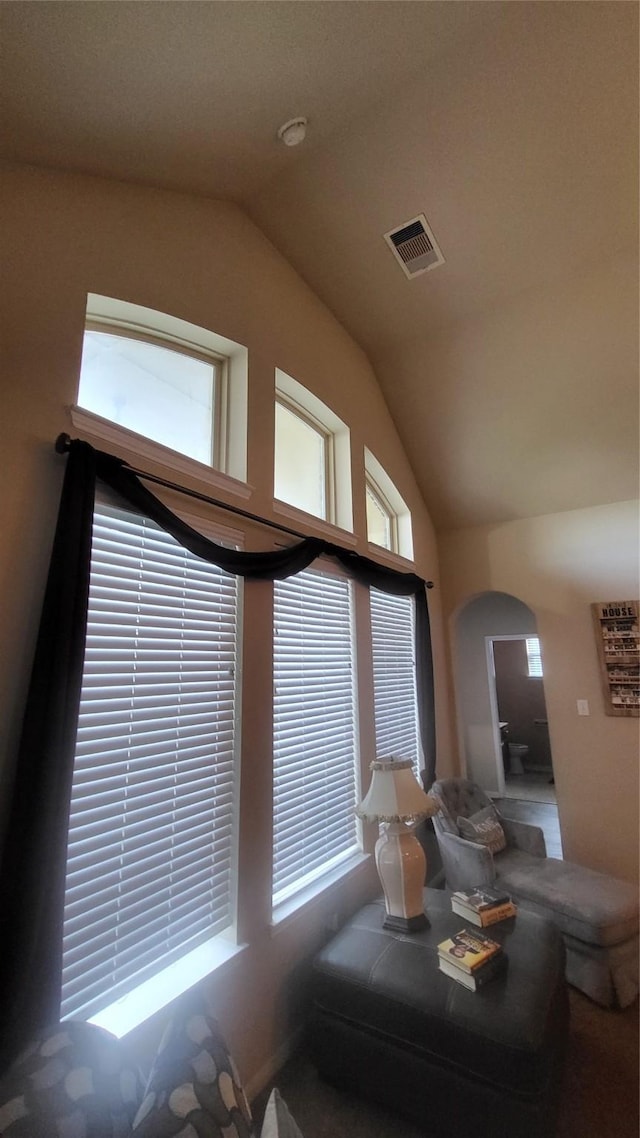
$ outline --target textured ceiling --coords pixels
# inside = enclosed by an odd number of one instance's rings
[[[128,3],[4,3],[0,5],[2,44],[0,151],[5,157],[235,200],[243,206],[369,354],[433,517],[440,528],[491,522],[631,498],[637,494],[638,8],[634,3],[357,0]],[[444,266],[407,282],[382,239],[382,233],[424,211],[446,258]],[[294,150],[275,140],[278,125],[298,113],[309,117],[308,141]]]

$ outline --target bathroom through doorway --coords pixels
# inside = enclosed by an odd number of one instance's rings
[[[497,758],[504,781],[503,797],[551,803],[556,803],[553,763],[545,699],[540,645],[536,635],[510,635],[486,636],[492,704],[499,735],[499,754]]]

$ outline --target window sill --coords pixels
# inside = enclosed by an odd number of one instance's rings
[[[321,901],[328,890],[337,883],[369,862],[371,854],[357,852],[349,857],[326,873],[292,896],[275,906],[272,913],[271,930],[271,936],[277,935],[293,921],[301,915],[303,910],[307,911]]]
[[[369,556],[378,562],[387,562],[394,567],[404,571],[411,571],[415,572],[415,562],[414,560],[394,551],[389,550],[385,547],[372,542],[367,542],[368,546]]]
[[[291,520],[304,524],[307,528],[311,527],[323,535],[342,545],[357,545],[357,539],[353,533],[305,511],[289,505],[278,499],[274,499],[273,510],[274,514],[286,517]]]
[[[228,491],[248,501],[254,489],[243,481],[153,441],[75,405],[68,408],[74,428],[93,439],[115,446],[126,452],[125,460],[136,467],[141,459],[155,463],[166,469],[196,479],[210,487]]]
[[[246,946],[236,944],[223,933],[201,945],[104,1009],[90,1017],[89,1022],[105,1029],[117,1037],[122,1038],[181,995],[196,983],[204,979],[222,965],[242,952]]]

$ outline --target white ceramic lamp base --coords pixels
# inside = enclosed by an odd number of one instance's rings
[[[422,846],[410,828],[404,822],[391,822],[384,826],[376,843],[375,852],[376,863],[384,893],[387,914],[383,927],[405,932],[418,931],[428,924],[424,909],[423,891],[426,875],[426,859]]]

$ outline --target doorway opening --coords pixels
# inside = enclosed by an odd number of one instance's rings
[[[549,856],[562,857],[559,811],[556,799],[551,745],[544,694],[544,678],[529,660],[535,641],[540,645],[535,614],[526,604],[512,595],[495,591],[476,595],[463,604],[453,617],[454,672],[460,755],[463,775],[477,783],[494,800],[502,814],[540,825],[544,832]],[[540,657],[544,661],[544,643]]]
[[[500,752],[504,781],[502,797],[556,803],[555,783],[544,688],[541,651],[538,637],[520,634],[486,636],[492,717],[497,723]]]

